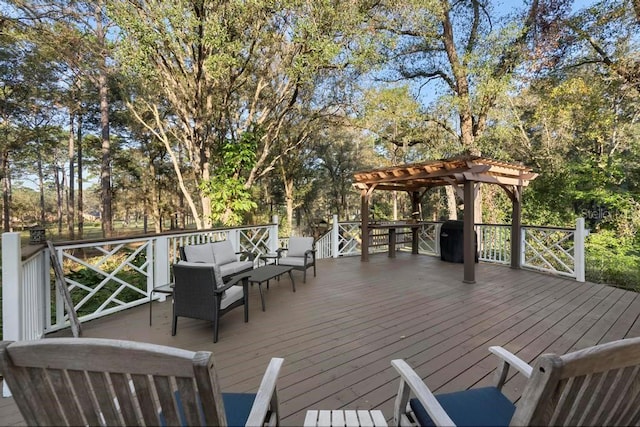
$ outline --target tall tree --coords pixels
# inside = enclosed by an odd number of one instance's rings
[[[324,34],[342,14],[335,13],[345,6],[294,0],[241,2],[193,1],[176,4],[153,0],[143,2],[119,0],[112,2],[110,11],[122,31],[121,58],[129,67],[132,78],[147,85],[147,89],[128,104],[136,116],[165,146],[172,159],[181,190],[195,218],[198,227],[210,226],[213,212],[211,195],[224,194],[225,189],[232,186],[240,190],[233,192],[235,200],[240,201],[255,181],[275,168],[282,149],[279,136],[288,123],[302,117],[297,111],[301,93],[312,90],[316,71],[331,64],[340,51],[335,42],[335,33]],[[232,147],[258,135],[259,139],[255,145],[254,162],[229,166],[225,154],[241,152]],[[197,202],[191,195],[177,156],[180,151],[184,152],[199,189]],[[223,221],[232,216],[228,210],[215,217]],[[227,181],[215,178],[229,173]],[[225,204],[223,200],[217,200],[215,204]]]
[[[98,90],[100,105],[101,167],[100,177],[102,208],[102,229],[104,237],[110,237],[113,230],[111,176],[111,153],[109,135],[109,86],[108,86],[110,47],[107,35],[111,26],[105,12],[106,1],[58,0],[9,0],[22,14],[18,19],[33,30],[31,34],[32,39],[58,53],[60,60],[68,67],[70,80],[74,80],[79,76],[88,79]]]
[[[10,231],[10,211],[12,168],[16,171],[15,175],[25,174],[30,172],[39,177],[41,200],[41,211],[39,220],[43,225],[45,220],[44,203],[44,188],[43,163],[51,162],[51,143],[56,137],[57,129],[55,124],[56,116],[55,97],[57,93],[57,70],[51,57],[37,45],[26,39],[22,28],[10,19],[0,35],[0,72],[2,76],[0,88],[0,127],[4,137],[1,144],[2,154],[4,229]]]
[[[558,46],[564,57],[565,63],[569,62],[575,65],[586,65],[597,63],[604,65],[616,76],[632,87],[640,94],[640,55],[638,51],[639,42],[637,35],[640,30],[640,2],[629,0],[602,0],[578,12],[563,21],[567,28]]]
[[[410,80],[416,89],[416,96],[433,109],[426,112],[424,118],[440,127],[441,131],[454,137],[460,145],[451,152],[464,152],[474,155],[481,155],[481,139],[487,127],[489,114],[494,107],[498,96],[506,91],[515,70],[527,56],[527,48],[536,42],[544,40],[551,29],[547,24],[567,12],[569,1],[533,0],[521,16],[515,17],[506,25],[494,26],[492,18],[496,6],[492,3],[475,0],[452,2],[448,0],[437,1],[381,2],[375,7],[372,23],[384,37],[381,49],[388,71],[377,75],[385,81]],[[446,103],[454,113],[444,117],[435,114],[433,108],[434,103]],[[477,205],[476,214],[479,222],[481,211]],[[430,89],[433,95],[423,93]]]
[[[11,231],[11,208],[10,199],[11,195],[9,158],[12,151],[20,143],[18,117],[22,114],[28,91],[23,79],[21,68],[24,52],[21,48],[15,35],[7,31],[1,31],[0,36],[0,74],[2,83],[0,88],[0,177],[2,181],[3,223],[3,230],[7,232]]]

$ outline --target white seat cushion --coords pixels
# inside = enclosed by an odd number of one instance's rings
[[[221,309],[225,309],[230,305],[235,302],[242,299],[244,295],[242,286],[233,286],[226,290],[221,301]]]
[[[297,266],[301,267],[305,265],[304,262],[304,257],[284,257],[286,258],[281,258],[279,262],[280,265]],[[307,260],[307,264],[311,264],[312,260],[312,257],[308,257]]]
[[[234,261],[234,262],[222,265],[220,265],[220,270],[223,277],[226,277],[246,270],[253,269],[253,261]]]
[[[214,254],[210,244],[201,244],[197,245],[190,245],[184,246],[184,252],[188,262],[195,262],[214,263],[215,261]]]
[[[290,237],[288,244],[287,257],[303,257],[306,251],[313,249],[313,237]]]

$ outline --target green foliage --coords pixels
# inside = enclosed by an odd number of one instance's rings
[[[201,190],[211,198],[211,216],[214,224],[221,224],[227,226],[238,225],[242,223],[244,214],[257,207],[257,205],[251,198],[250,190],[245,188],[243,182],[236,178],[218,174],[209,181],[201,183]]]
[[[200,190],[211,199],[211,217],[214,223],[228,226],[241,224],[246,213],[256,208],[257,204],[253,201],[250,189],[245,186],[245,179],[241,176],[242,171],[252,168],[255,162],[257,145],[261,136],[261,131],[243,133],[238,141],[227,141],[221,148],[221,157],[223,161],[215,170],[215,174],[209,181],[200,183]]]
[[[640,253],[633,243],[633,239],[621,237],[615,231],[603,230],[597,233],[592,233],[588,238],[586,244],[586,280],[598,283],[604,283],[635,291],[640,291]]]

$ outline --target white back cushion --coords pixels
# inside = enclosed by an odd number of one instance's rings
[[[214,273],[216,284],[216,289],[221,288],[225,285],[222,279],[222,274],[218,265],[214,263],[195,262],[187,261],[182,261],[182,260],[177,263],[179,264],[189,266],[204,268],[214,268]]]
[[[312,249],[313,245],[313,237],[290,237],[288,244],[287,257],[303,257],[305,252]]]
[[[214,242],[211,245],[212,250],[216,265],[217,264],[222,265],[237,261],[237,259],[234,248],[229,240]]]
[[[190,245],[184,246],[184,251],[188,262],[195,262],[214,263],[215,261],[214,255],[212,250],[210,244],[200,244],[198,245]]]

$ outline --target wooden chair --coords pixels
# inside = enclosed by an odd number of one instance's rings
[[[314,277],[316,277],[316,254],[314,238],[312,237],[293,237],[292,235],[289,239],[287,248],[282,248],[278,249],[278,264],[292,267],[303,272],[303,282],[306,283],[306,271],[308,268],[313,267]],[[282,257],[282,252],[286,251],[286,256]]]
[[[240,425],[255,426],[267,423],[279,424],[276,382],[283,359],[272,358],[256,394],[221,393],[212,352],[192,352],[176,348],[128,341],[86,338],[52,338],[33,341],[14,342],[0,341],[0,369],[14,397],[15,402],[28,425],[212,425]]]
[[[175,336],[177,329],[177,320],[178,316],[212,321],[214,330],[213,335],[213,343],[217,342],[220,319],[223,315],[240,306],[244,306],[244,322],[248,322],[248,277],[237,276],[224,283],[218,266],[214,264],[180,262],[173,265],[174,280],[173,297],[173,307],[172,336]]]
[[[539,357],[533,367],[500,347],[490,347],[489,350],[501,359],[495,377],[495,386],[468,390],[434,396],[416,373],[402,360],[392,360],[392,365],[400,374],[400,388],[395,402],[394,421],[395,425],[489,425],[493,426],[560,425],[640,425],[640,338],[632,338],[600,345],[560,356],[553,354],[545,354]],[[528,379],[522,395],[516,406],[500,392],[508,376],[509,367],[513,367]]]

